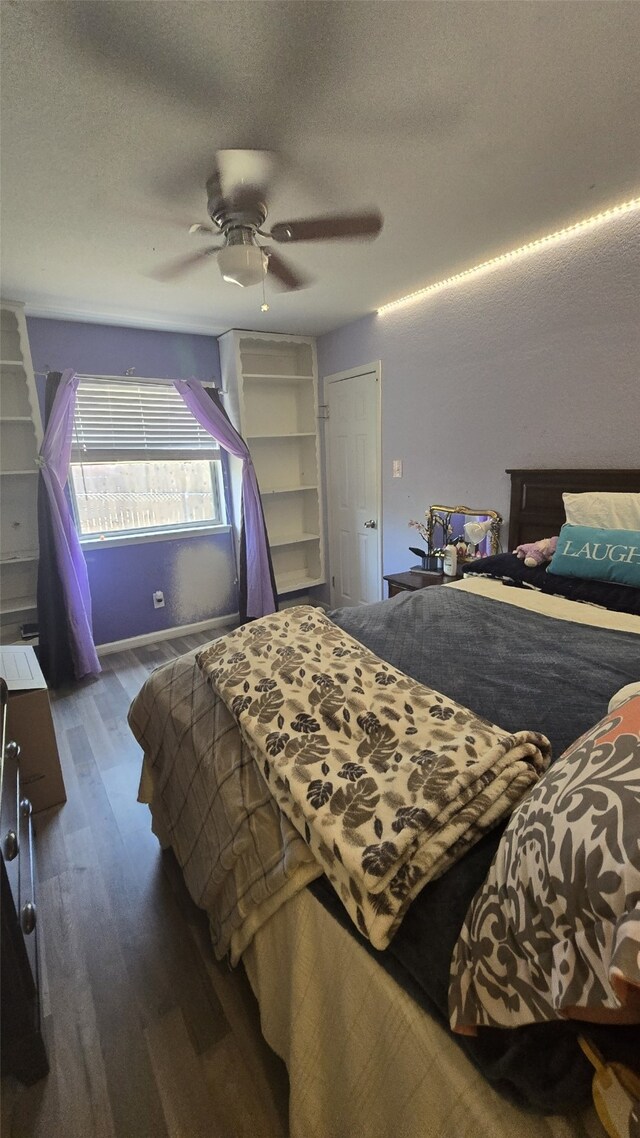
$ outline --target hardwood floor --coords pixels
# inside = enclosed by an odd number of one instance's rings
[[[11,1138],[287,1138],[287,1069],[262,1040],[256,1003],[242,968],[233,971],[213,958],[205,915],[191,902],[172,854],[163,853],[151,832],[148,808],[135,802],[142,755],[125,721],[129,703],[153,667],[212,638],[201,634],[106,656],[101,677],[52,696],[52,707],[69,802],[63,807],[36,815],[39,880],[38,912],[42,930],[43,1004],[51,1073],[30,1089],[9,1078],[2,1080],[2,1136]]]

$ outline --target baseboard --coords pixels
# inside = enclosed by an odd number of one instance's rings
[[[95,646],[98,656],[102,656],[181,636],[185,636],[226,625],[231,625],[239,622],[239,614],[236,612],[195,623],[160,630],[125,639]]]

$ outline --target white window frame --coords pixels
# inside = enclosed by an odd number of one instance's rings
[[[126,449],[110,448],[86,450],[86,465],[110,465],[119,462],[154,461],[208,461],[214,502],[219,521],[212,520],[167,526],[152,526],[136,529],[122,530],[101,534],[82,534],[72,469],[83,466],[82,454],[77,445],[76,421],[74,412],[74,444],[71,455],[68,486],[79,539],[83,549],[103,548],[116,545],[130,545],[148,542],[196,537],[214,533],[229,533],[232,527],[228,522],[228,505],[226,499],[222,452],[215,440],[211,439],[211,447],[201,449],[133,448]],[[170,386],[161,382],[136,379],[129,381],[131,386],[146,387]],[[89,377],[92,383],[102,382],[101,377]]]

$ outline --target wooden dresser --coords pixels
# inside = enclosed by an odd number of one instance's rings
[[[0,700],[2,719],[2,735],[0,743],[0,838],[1,916],[0,1008],[2,1074],[10,1073],[27,1085],[47,1074],[49,1068],[42,1034],[39,981],[37,916],[35,898],[35,873],[31,802],[22,794],[20,786],[20,742],[6,738],[8,694],[6,682],[0,678]]]

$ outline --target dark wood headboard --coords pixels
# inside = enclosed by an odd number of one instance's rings
[[[511,476],[511,498],[509,520],[509,550],[513,550],[522,543],[535,541],[558,534],[565,518],[562,496],[563,491],[572,492],[599,491],[640,493],[640,469],[611,470],[607,469],[576,470],[548,469],[511,470],[505,471]]]

